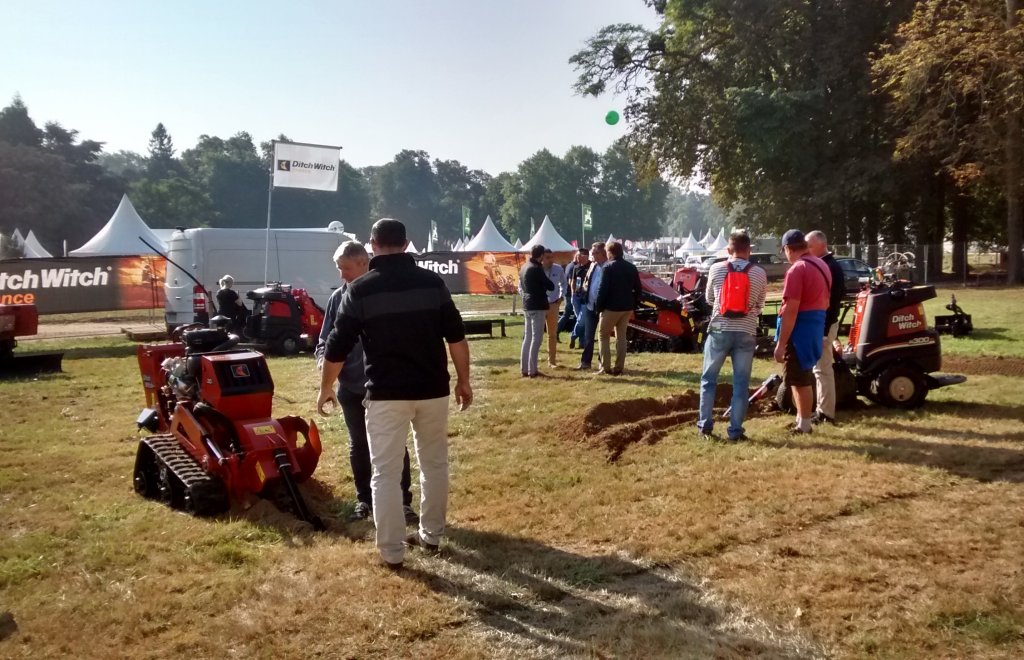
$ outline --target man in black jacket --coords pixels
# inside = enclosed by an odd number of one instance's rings
[[[554,289],[554,285],[545,272],[541,260],[546,252],[544,246],[538,244],[532,248],[530,259],[520,272],[520,285],[524,314],[524,335],[521,351],[521,372],[523,377],[538,377],[538,358],[544,331],[545,320],[549,307],[547,292]]]
[[[387,567],[401,568],[407,544],[435,553],[445,531],[448,490],[448,397],[451,392],[445,342],[457,375],[454,396],[463,411],[471,404],[473,396],[469,378],[469,350],[460,313],[441,277],[421,267],[405,252],[408,242],[403,223],[385,218],[375,223],[370,233],[374,256],[369,265],[369,272],[347,285],[333,329],[327,339],[317,403],[318,412],[323,415],[328,402],[340,407],[334,387],[349,352],[359,340],[363,341],[367,394],[364,402],[373,475],[371,481],[377,547]],[[421,514],[419,531],[406,537],[400,483],[404,454],[410,423],[421,476]]]
[[[839,314],[845,293],[844,273],[828,248],[827,238],[823,231],[813,231],[807,234],[806,239],[810,253],[819,258],[827,265],[832,277],[829,304],[826,314],[822,356],[813,369],[817,387],[816,410],[813,423],[835,422],[836,394],[833,349],[833,343],[837,340]]]
[[[623,371],[627,349],[627,332],[629,319],[640,301],[641,285],[638,271],[632,263],[624,259],[622,243],[612,242],[607,244],[606,248],[609,259],[603,270],[596,302],[596,310],[600,315],[600,336],[599,373],[608,373],[612,375],[620,375]],[[614,367],[611,366],[610,353],[610,337],[614,330],[616,337],[616,361]]]

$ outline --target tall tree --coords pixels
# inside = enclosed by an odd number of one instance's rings
[[[5,142],[14,145],[23,145],[33,147],[42,146],[43,133],[29,116],[27,107],[19,95],[15,95],[9,105],[0,111],[0,142]]]
[[[430,229],[430,221],[438,216],[440,190],[428,153],[416,150],[403,150],[390,162],[372,171],[371,186],[374,204],[373,217],[390,217],[400,220],[406,225],[409,237],[415,242],[425,240]]]
[[[147,174],[150,179],[157,180],[169,177],[177,172],[177,165],[174,154],[173,140],[162,122],[157,124],[151,135],[149,143],[149,158],[147,168]]]
[[[922,0],[875,65],[875,74],[881,87],[891,96],[894,111],[900,118],[900,134],[895,155],[902,159],[921,157],[934,159],[941,171],[935,176],[952,178],[962,190],[976,182],[999,183],[1006,201],[1006,233],[1009,256],[1008,280],[1013,284],[1022,280],[1021,250],[1024,227],[1021,206],[1023,186],[1021,113],[1024,108],[1024,37],[1018,0]]]
[[[832,218],[845,216],[855,206],[879,205],[889,181],[887,134],[877,126],[881,102],[872,95],[869,55],[890,33],[911,0],[833,0],[825,3],[806,0],[647,0],[662,17],[661,27],[652,31],[637,25],[612,25],[601,30],[570,61],[580,73],[575,89],[584,94],[597,95],[613,90],[627,94],[626,116],[630,123],[629,144],[644,176],[656,170],[704,178],[725,206],[739,205],[753,228],[780,230],[794,224],[831,226]]]

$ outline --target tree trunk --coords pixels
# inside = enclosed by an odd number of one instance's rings
[[[959,278],[964,277],[966,265],[966,254],[965,250],[968,239],[968,228],[972,224],[973,216],[972,199],[958,189],[951,202],[953,252],[952,257],[952,273]]]
[[[1022,282],[1022,240],[1024,232],[1024,214],[1021,197],[1021,177],[1024,172],[1021,161],[1022,148],[1021,115],[1020,111],[1011,111],[1007,119],[1007,128],[1005,152],[1006,156],[1006,193],[1007,209],[1008,267],[1007,280],[1010,285]],[[1006,0],[1007,12],[1007,30],[1013,29],[1018,23],[1019,0]]]

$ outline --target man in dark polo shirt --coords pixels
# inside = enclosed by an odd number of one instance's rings
[[[375,223],[370,234],[374,254],[368,273],[349,284],[332,330],[327,340],[317,404],[319,414],[326,414],[324,406],[329,402],[340,408],[333,386],[342,368],[344,359],[358,340],[363,340],[367,394],[364,404],[373,475],[371,482],[377,548],[389,568],[401,568],[407,544],[435,552],[445,531],[448,490],[448,453],[447,434],[449,382],[445,341],[458,377],[454,390],[456,401],[464,411],[474,399],[469,379],[469,351],[462,320],[441,277],[421,267],[405,252],[408,242],[403,223],[386,217]],[[414,446],[420,467],[421,503],[419,531],[406,537],[400,483],[404,454],[410,422],[413,429]]]

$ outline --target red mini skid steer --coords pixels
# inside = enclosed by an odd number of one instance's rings
[[[231,503],[253,493],[285,503],[297,517],[323,530],[322,521],[310,512],[297,486],[315,471],[322,450],[317,426],[293,415],[277,419],[270,416],[274,386],[264,355],[251,350],[232,350],[239,339],[222,328],[212,329],[193,324],[174,331],[175,343],[140,345],[137,352],[147,404],[137,420],[138,426],[156,434],[140,440],[134,469],[133,486],[139,494],[196,515],[213,515],[227,511]]]

